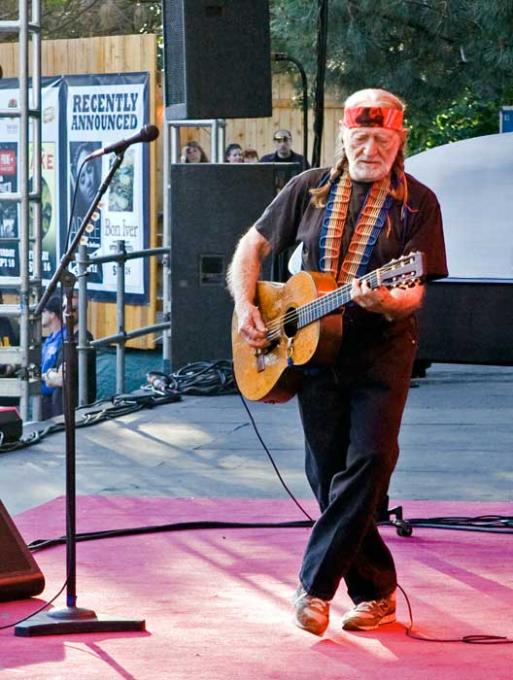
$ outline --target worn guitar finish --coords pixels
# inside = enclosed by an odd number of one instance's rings
[[[351,283],[339,287],[331,274],[302,271],[290,278],[286,284],[258,281],[255,303],[259,308],[268,329],[269,345],[261,351],[251,347],[238,333],[238,319],[235,312],[232,319],[232,343],[235,378],[242,394],[248,399],[269,402],[285,402],[296,393],[301,375],[298,368],[309,364],[328,365],[334,362],[340,347],[342,332],[343,307],[351,300]],[[417,252],[392,261],[383,267],[362,277],[371,288],[415,285],[423,276],[423,255]]]

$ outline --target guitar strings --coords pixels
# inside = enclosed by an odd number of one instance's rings
[[[288,311],[284,315],[274,318],[268,325],[267,339],[272,340],[278,338],[281,334],[281,329],[283,324],[294,319],[301,313],[306,314],[324,306],[334,297],[340,296],[344,297],[343,293],[352,287],[350,283],[345,285],[330,292],[323,296],[303,305],[300,308]],[[363,276],[360,280],[369,281],[374,284],[378,282],[377,270]],[[397,268],[397,263],[391,263],[379,269],[379,273],[383,273]],[[375,281],[371,281],[374,277]]]
[[[339,296],[344,297],[344,292],[348,292],[351,287],[350,283],[345,285],[334,290],[321,297],[314,300],[296,309],[287,311],[284,315],[274,318],[268,325],[268,339],[272,340],[280,335],[282,325],[298,316],[299,313],[303,313],[305,316],[308,312],[312,312],[318,308],[327,307],[331,298]],[[361,278],[361,280],[370,280],[375,273],[373,272]],[[297,312],[299,308],[301,312]]]

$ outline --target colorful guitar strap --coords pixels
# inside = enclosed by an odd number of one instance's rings
[[[355,277],[360,277],[366,273],[372,250],[385,223],[389,211],[393,203],[393,198],[389,193],[390,180],[388,176],[379,182],[375,182],[368,193],[360,210],[350,243],[339,271],[338,264],[344,229],[348,216],[352,186],[347,168],[342,175],[334,181],[331,187],[326,206],[320,236],[320,254],[319,267],[321,271],[331,272],[340,284],[347,283]]]

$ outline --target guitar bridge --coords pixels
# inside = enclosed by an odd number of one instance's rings
[[[261,372],[265,370],[265,360],[264,353],[262,349],[255,349],[256,368],[257,372]]]

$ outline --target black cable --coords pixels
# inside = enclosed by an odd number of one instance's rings
[[[268,448],[263,440],[257,427],[254,419],[241,392],[238,391],[242,403],[249,417],[256,435],[265,451],[278,478],[284,489],[291,499],[299,509],[307,518],[313,524],[315,520],[308,513],[302,506],[291,491],[285,482]]]
[[[407,520],[410,525],[419,528],[431,528],[451,530],[473,531],[506,534],[513,533],[513,517],[509,516],[493,515],[484,515],[473,517],[458,516],[452,517],[414,518]]]
[[[276,528],[308,528],[312,526],[312,521],[306,520],[301,520],[277,522],[238,522],[203,520],[158,525],[146,526],[89,532],[76,533],[76,542],[84,542],[118,537],[142,535],[151,533],[174,532],[190,530],[215,529]],[[28,544],[28,548],[34,553],[66,543],[66,535],[52,539],[37,539]]]
[[[0,626],[0,631],[8,628],[14,627],[23,622],[35,616],[46,609],[48,607],[59,597],[66,587],[68,582],[68,578],[67,578],[59,591],[58,591],[54,597],[42,606],[30,614],[14,622]]]
[[[411,604],[405,591],[398,583],[397,586],[404,598],[408,609],[409,619],[409,623],[405,628],[406,635],[416,640],[423,641],[443,643],[454,643],[479,644],[493,645],[494,644],[512,644],[513,640],[503,636],[483,634],[478,634],[466,635],[459,638],[434,638],[417,634],[413,632],[413,617]]]
[[[110,420],[137,412],[145,408],[152,408],[158,405],[168,403],[175,400],[164,394],[153,393],[143,397],[135,395],[125,395],[112,397],[115,401],[112,405],[95,410],[89,410],[95,406],[107,402],[99,401],[94,404],[77,407],[77,411],[89,409],[76,423],[76,428],[87,427],[101,422]],[[66,430],[64,423],[59,422],[50,424],[37,431],[31,433],[18,441],[0,445],[0,454],[16,451],[36,444],[49,435]]]
[[[201,396],[213,396],[221,394],[235,394],[237,391],[233,374],[232,362],[228,360],[220,360],[213,362],[193,362],[187,364],[177,371],[167,376],[169,388],[177,390],[180,394],[187,394]]]

